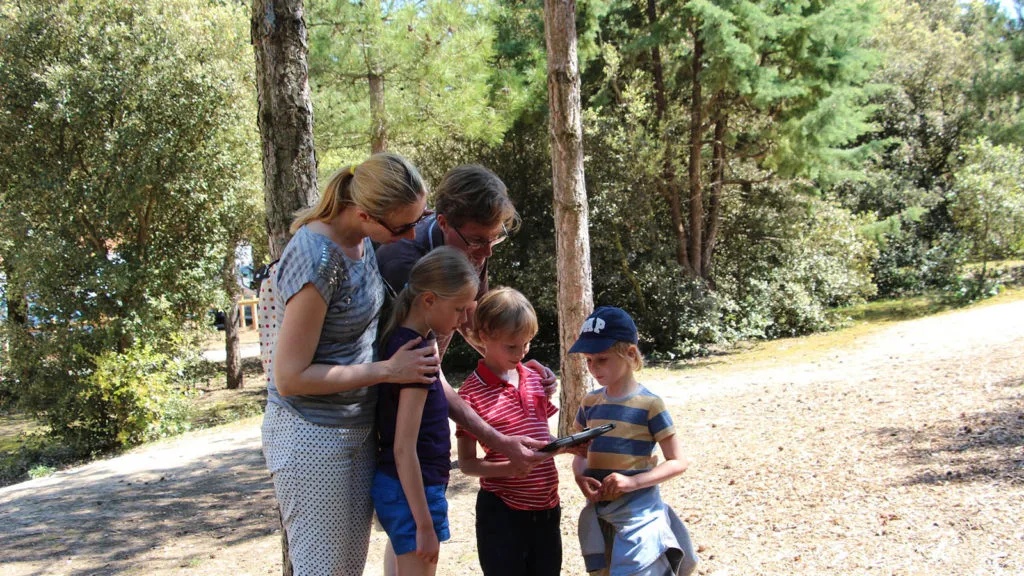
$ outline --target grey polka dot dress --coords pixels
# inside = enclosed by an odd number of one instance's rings
[[[370,491],[376,461],[376,437],[374,426],[376,391],[373,386],[343,393],[318,395],[280,396],[274,383],[273,366],[277,334],[283,319],[285,303],[307,284],[312,284],[329,305],[312,363],[344,365],[372,362],[378,320],[384,292],[371,243],[365,240],[363,259],[351,260],[330,240],[303,227],[297,232],[261,289],[259,309],[262,357],[268,385],[268,403],[262,427],[263,451],[270,472],[289,544],[289,553],[296,576],[362,576],[370,537],[372,510]]]
[[[271,474],[289,544],[289,553],[296,576],[362,576],[370,538],[372,507],[370,493],[376,455],[375,432],[370,428],[349,429],[316,426],[276,404],[269,404],[263,423],[264,453]]]

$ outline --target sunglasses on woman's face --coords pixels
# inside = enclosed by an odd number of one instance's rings
[[[394,228],[385,223],[382,219],[370,216],[376,222],[389,231],[393,236],[398,237],[405,234],[425,219],[434,214],[434,211],[429,209],[425,209],[421,216],[414,221]]]

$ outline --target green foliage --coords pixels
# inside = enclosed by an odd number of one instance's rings
[[[91,450],[123,445],[160,432],[149,427],[153,418],[173,413],[164,380],[144,386],[115,366],[159,372],[163,361],[141,362],[140,356],[175,358],[192,343],[189,329],[206,320],[205,310],[217,293],[220,265],[239,222],[252,218],[259,199],[258,138],[252,121],[255,116],[251,50],[243,9],[196,0],[116,2],[111,0],[27,1],[0,5],[0,137],[6,144],[0,151],[0,252],[9,304],[25,318],[3,323],[11,366],[4,374],[27,409],[42,416],[76,448]],[[125,410],[103,421],[102,410]]]
[[[29,470],[28,473],[29,478],[33,479],[45,477],[51,475],[56,472],[56,468],[50,466],[42,465],[37,465]]]
[[[947,234],[934,244],[924,243],[918,231],[920,225],[915,222],[899,221],[897,228],[883,235],[879,247],[879,256],[872,264],[872,271],[879,296],[890,298],[922,294],[931,290],[943,290],[956,285],[966,258],[965,244],[956,235]]]
[[[791,195],[775,186],[753,190],[731,206],[724,225],[721,255],[715,274],[718,291],[730,300],[724,320],[737,336],[771,338],[804,334],[829,329],[835,325],[832,309],[860,302],[876,293],[869,267],[876,253],[874,244],[859,232],[863,221],[846,210],[819,199]]]
[[[16,440],[17,448],[10,450],[0,451],[0,486],[16,483],[35,477],[33,471],[37,474],[47,471],[51,472],[75,462],[81,457],[72,448],[58,440],[42,432],[32,432],[19,435]]]
[[[951,213],[955,223],[971,243],[972,256],[984,262],[996,257],[1007,257],[1024,253],[1024,150],[1012,145],[1001,146],[993,144],[986,139],[980,137],[976,142],[963,148],[965,160],[963,167],[956,173],[956,184],[951,200]]]
[[[158,352],[148,345],[137,345],[122,353],[109,351],[91,358],[92,370],[48,389],[32,388],[27,399],[34,406],[48,406],[43,416],[55,435],[63,439],[80,454],[130,446],[149,440],[178,433],[188,428],[187,388],[180,386],[185,367],[185,361]]]
[[[391,149],[405,153],[426,141],[459,137],[497,143],[512,117],[506,112],[522,106],[522,94],[513,79],[500,68],[494,69],[494,29],[490,22],[492,7],[490,0],[356,3],[345,0],[321,0],[308,3],[310,81],[316,114],[315,137],[319,157],[327,170],[335,169],[339,164],[364,158],[369,151],[372,132],[378,127],[386,131]],[[370,77],[379,78],[382,85],[382,107],[377,118],[371,104]]]

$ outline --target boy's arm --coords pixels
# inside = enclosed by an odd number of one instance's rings
[[[588,501],[597,502],[601,496],[601,484],[597,479],[584,475],[587,465],[587,458],[578,455],[574,455],[573,464],[573,471],[575,480],[578,486]]]
[[[449,406],[449,417],[468,431],[483,444],[506,456],[517,470],[521,473],[547,457],[547,454],[534,452],[546,443],[524,436],[507,436],[498,432],[481,418],[449,384],[441,370],[439,377],[442,383]]]
[[[683,473],[690,463],[683,453],[677,434],[673,434],[662,439],[659,444],[666,459],[649,471],[632,476],[628,476],[618,473],[614,473],[607,476],[602,484],[602,496],[606,498],[615,498],[625,493],[645,488],[659,484]]]
[[[476,440],[467,436],[458,438],[458,460],[460,470],[467,475],[482,478],[505,477],[525,477],[529,469],[524,474],[509,462],[489,462],[478,457]]]
[[[402,388],[399,398],[394,446],[394,456],[400,482],[416,524],[416,555],[426,562],[437,564],[439,555],[439,544],[428,505],[416,448],[423,410],[428,392],[425,388]]]

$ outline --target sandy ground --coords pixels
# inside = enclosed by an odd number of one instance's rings
[[[687,522],[702,557],[700,573],[718,576],[761,574],[1024,574],[1024,392],[1024,300],[895,324],[807,361],[712,362],[678,372],[652,371],[643,382],[667,399],[692,463],[687,473],[663,486],[663,496]],[[112,574],[280,574],[279,526],[271,487],[259,450],[258,418],[185,436],[47,477],[0,489],[0,575]],[[443,546],[438,575],[478,574],[473,533],[474,481],[455,472],[449,489],[453,539]],[[564,459],[559,460],[562,475],[564,574],[583,575],[574,522],[583,503]],[[384,535],[374,531],[366,574],[379,574]]]

